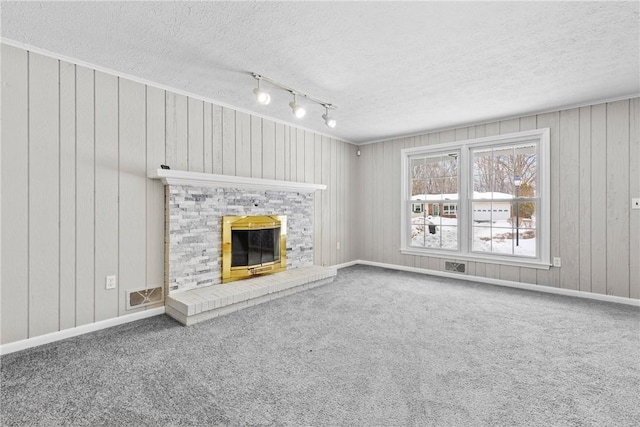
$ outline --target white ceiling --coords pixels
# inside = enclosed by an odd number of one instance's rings
[[[2,38],[197,95],[209,100],[358,143],[452,126],[526,114],[640,93],[640,2],[170,2],[1,2]],[[318,105],[309,104],[307,117],[296,121],[288,105],[292,95],[272,88],[272,104],[260,107],[254,100],[252,70],[323,101],[337,105],[338,126],[332,130],[325,127],[320,116],[325,111]]]

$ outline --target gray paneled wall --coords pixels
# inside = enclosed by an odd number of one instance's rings
[[[174,169],[326,184],[328,189],[315,195],[315,264],[333,265],[357,259],[354,206],[348,190],[354,184],[355,150],[350,144],[199,100],[15,48],[2,44],[2,235],[1,340],[3,344],[136,312],[125,308],[125,290],[161,285],[164,281],[164,189],[160,182],[145,177],[164,162]],[[105,275],[118,275],[118,290],[104,290]]]
[[[357,202],[368,214],[363,216],[358,228],[361,244],[358,251],[360,259],[444,271],[443,258],[400,255],[400,150],[404,148],[549,127],[551,131],[551,256],[562,258],[562,267],[542,270],[468,261],[468,274],[631,298],[640,298],[640,211],[630,209],[631,197],[640,197],[640,98],[620,101],[507,120],[377,143],[361,147],[362,154],[358,171],[361,190],[356,194]]]
[[[125,309],[125,290],[159,285],[164,282],[164,191],[161,182],[145,178],[163,162],[174,169],[326,184],[328,190],[316,193],[314,204],[315,264],[332,265],[360,259],[443,271],[443,259],[400,255],[400,149],[545,127],[551,128],[551,202],[552,256],[562,257],[563,267],[540,270],[469,261],[468,274],[640,299],[640,212],[630,210],[630,199],[640,194],[640,98],[632,99],[398,139],[359,147],[363,156],[355,157],[356,147],[337,140],[174,93],[2,44],[2,222],[1,343],[7,343],[132,313]],[[104,290],[105,275],[118,275],[118,290]]]

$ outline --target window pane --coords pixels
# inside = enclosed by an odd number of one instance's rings
[[[421,195],[425,194],[426,184],[424,180],[417,179],[411,181],[411,196],[414,196]]]
[[[535,223],[536,211],[536,207],[537,203],[533,201],[527,201],[525,202],[518,202],[513,204],[512,218],[517,219],[526,223]]]
[[[410,163],[411,172],[412,174],[417,173],[421,167],[424,163],[424,158],[422,157],[418,157],[420,158],[411,158]]]
[[[429,248],[434,248],[457,249],[458,245],[458,232],[457,203],[449,204],[439,203],[411,204],[411,222],[410,245],[415,246]],[[452,214],[446,217],[441,215],[445,208]],[[423,209],[423,212],[415,212],[421,209]],[[417,209],[415,205],[420,205]]]
[[[412,158],[411,160],[410,158],[409,178],[410,180],[423,179],[422,174],[423,167],[421,166],[425,163],[423,158]]]
[[[458,173],[457,167],[458,159],[458,155],[457,152],[454,156],[448,155],[443,156],[440,164],[441,172],[441,176],[446,177],[457,177]]]
[[[430,201],[433,200],[441,200],[442,198],[443,183],[443,179],[439,178],[437,179],[431,179],[426,182],[426,188],[425,195],[426,195],[425,199]]]
[[[444,226],[444,225],[440,228],[441,232],[442,248],[447,249],[457,249],[458,245],[458,237],[457,233],[458,231],[458,227],[450,226]]]
[[[472,169],[474,183],[473,184],[473,192],[488,192],[492,191],[493,185],[493,173],[492,150],[476,150],[473,154],[473,171]]]
[[[535,257],[537,253],[535,221],[535,202],[521,202],[492,200],[473,203],[473,227],[472,250],[478,252],[488,252],[492,253]]]
[[[445,199],[458,200],[458,181],[457,177],[448,177],[443,179],[443,198]]]
[[[423,216],[412,218],[411,243],[412,246],[418,246],[430,248],[439,248],[440,246],[439,237],[436,231],[437,227],[435,223]]]
[[[531,143],[497,147],[493,149],[485,149],[473,150],[473,167],[472,171],[474,198],[485,198],[484,195],[488,193],[488,198],[506,198],[506,194],[512,197],[536,197],[537,185],[536,145]]]
[[[425,163],[424,168],[425,177],[433,178],[442,176],[441,173],[440,163],[441,161],[441,156],[437,155],[439,156],[429,157],[424,159]]]
[[[492,191],[507,194],[513,194],[512,189],[512,185],[514,174],[514,164],[513,147],[500,147],[493,150],[494,159],[493,168],[492,172],[494,175],[494,187]]]
[[[535,214],[536,206],[536,202],[531,201],[514,203],[514,215],[512,218],[515,239],[514,252],[517,255],[535,257],[537,252]]]
[[[513,241],[510,228],[495,227],[492,223],[474,223],[473,230],[473,251],[480,252],[485,252],[505,254],[513,254]]]
[[[536,197],[537,185],[537,165],[536,146],[533,144],[527,144],[514,147],[515,159],[515,171],[514,175],[521,178],[521,184],[517,192],[520,197]]]
[[[410,246],[415,246],[424,247],[425,243],[424,240],[425,236],[424,233],[424,226],[420,225],[412,225],[411,229],[410,242]]]
[[[473,231],[472,250],[478,252],[491,252],[491,228],[490,223],[482,223],[474,222]]]
[[[425,212],[428,206],[423,203],[411,203],[410,208],[411,227],[410,236],[410,245],[415,246],[424,246],[424,236],[425,220],[427,213]]]
[[[490,222],[492,219],[491,205],[491,201],[483,201],[479,202],[473,202],[472,204],[473,218],[472,216],[474,222]]]

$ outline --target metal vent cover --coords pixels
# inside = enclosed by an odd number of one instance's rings
[[[465,273],[466,271],[466,265],[467,264],[458,262],[450,261],[445,261],[445,270],[460,273]]]
[[[127,290],[126,305],[126,309],[129,310],[134,308],[138,308],[153,304],[160,303],[164,301],[163,291],[163,287],[157,287],[153,288],[148,288],[132,290]]]

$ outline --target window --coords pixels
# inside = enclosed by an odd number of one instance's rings
[[[457,205],[455,204],[443,204],[443,216],[448,217],[455,217],[457,214]]]
[[[545,268],[549,267],[549,129],[541,129],[510,134],[402,150],[403,191],[402,200],[402,253],[530,266]]]
[[[410,158],[410,201],[413,207],[421,200],[421,210],[412,209],[410,224],[411,246],[430,248],[457,249],[458,241],[457,218],[447,218],[440,214],[441,205],[444,211],[443,201],[447,199],[447,206],[456,206],[453,202],[458,199],[458,177],[457,154],[447,154],[436,153],[425,155],[418,154]]]

